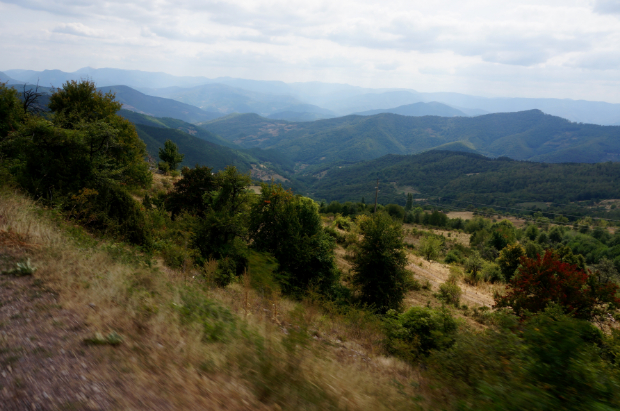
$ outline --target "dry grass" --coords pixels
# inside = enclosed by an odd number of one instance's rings
[[[197,272],[182,273],[147,263],[147,259],[126,247],[94,242],[84,233],[80,242],[70,238],[65,229],[53,223],[32,202],[17,194],[0,192],[0,232],[18,247],[28,247],[33,264],[38,267],[35,277],[57,292],[63,308],[84,314],[91,334],[117,332],[124,340],[119,347],[102,346],[87,347],[98,359],[98,376],[112,387],[108,393],[122,409],[411,409],[410,397],[420,393],[410,383],[423,384],[416,372],[400,361],[382,356],[380,325],[360,312],[341,313],[335,308],[309,300],[301,304],[275,297],[267,299],[242,284],[234,284],[225,289],[207,288]],[[234,317],[234,329],[220,341],[205,341],[205,332],[196,324],[183,322],[178,308],[184,305],[183,294],[194,292],[201,301],[214,301],[230,310]]]

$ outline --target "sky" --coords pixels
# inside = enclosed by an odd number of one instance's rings
[[[545,97],[580,99],[620,103],[620,0],[460,0],[408,1],[392,0],[292,0],[284,1],[262,0],[0,0],[0,70],[17,69],[74,71],[84,67],[134,69],[213,78],[222,76],[290,82],[320,81],[376,88],[407,88],[425,92],[448,91],[491,97]]]

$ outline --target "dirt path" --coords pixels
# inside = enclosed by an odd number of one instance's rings
[[[40,410],[71,409],[90,410],[113,409],[113,401],[108,395],[108,384],[98,373],[100,358],[82,343],[88,334],[82,315],[64,309],[58,304],[57,295],[40,281],[30,277],[17,277],[0,275],[0,409],[5,410]]]

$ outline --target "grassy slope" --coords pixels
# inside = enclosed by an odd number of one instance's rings
[[[118,347],[82,345],[78,347],[83,363],[89,365],[88,382],[105,388],[106,399],[118,409],[219,409],[409,409],[410,403],[405,395],[415,395],[410,382],[424,383],[401,361],[381,356],[380,334],[372,320],[357,316],[342,317],[335,311],[328,312],[309,301],[301,305],[277,298],[266,299],[242,283],[223,289],[210,289],[201,279],[201,273],[192,270],[185,272],[166,269],[157,261],[149,266],[150,259],[127,246],[93,239],[79,228],[50,221],[50,213],[39,209],[30,201],[16,194],[0,194],[0,233],[11,232],[23,241],[12,244],[3,241],[2,247],[33,245],[27,252],[36,270],[33,282],[55,291],[63,310],[77,313],[84,319],[78,335],[87,336],[117,332],[124,340]],[[24,351],[22,358],[13,363],[9,378],[2,383],[11,399],[10,409],[20,409],[21,404],[43,401],[44,405],[83,407],[81,394],[64,392],[62,400],[35,399],[37,383],[21,366],[35,354]],[[76,333],[71,328],[57,327],[55,338],[61,340]],[[201,321],[214,327],[208,335],[202,330]],[[256,273],[264,267],[260,259],[253,262]],[[63,381],[58,379],[52,383],[60,393]],[[211,314],[227,310],[233,314],[229,317]],[[402,394],[393,381],[405,386]],[[2,354],[13,348],[3,346]],[[52,351],[51,358],[61,354]]]

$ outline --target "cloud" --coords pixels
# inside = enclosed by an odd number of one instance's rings
[[[376,69],[381,70],[387,71],[391,71],[396,69],[401,65],[397,62],[393,62],[389,63],[378,63],[374,65]]]
[[[544,94],[546,90],[574,90],[582,96],[598,93],[620,96],[620,76],[614,80],[619,64],[616,50],[620,50],[620,28],[613,13],[620,13],[620,0],[518,0],[510,2],[492,2],[488,0],[436,0],[432,3],[400,0],[231,0],[0,0],[0,15],[7,16],[0,27],[0,35],[4,40],[0,47],[3,62],[28,62],[33,69],[56,68],[71,71],[87,65],[139,69],[156,68],[178,74],[217,76],[224,75],[290,81],[334,81],[368,86],[470,91],[469,87],[487,88],[507,93],[524,90]],[[527,79],[527,83],[516,87],[514,78]],[[601,73],[605,76],[606,89],[599,87]]]
[[[102,30],[93,29],[84,25],[81,23],[63,23],[51,30],[56,33],[68,34],[78,36],[98,38],[102,38],[106,37],[104,31]]]
[[[582,55],[568,63],[569,66],[574,67],[593,70],[613,70],[620,71],[620,52],[616,50],[611,51],[591,53]]]
[[[594,11],[601,14],[620,14],[620,0],[596,0],[594,4]]]

